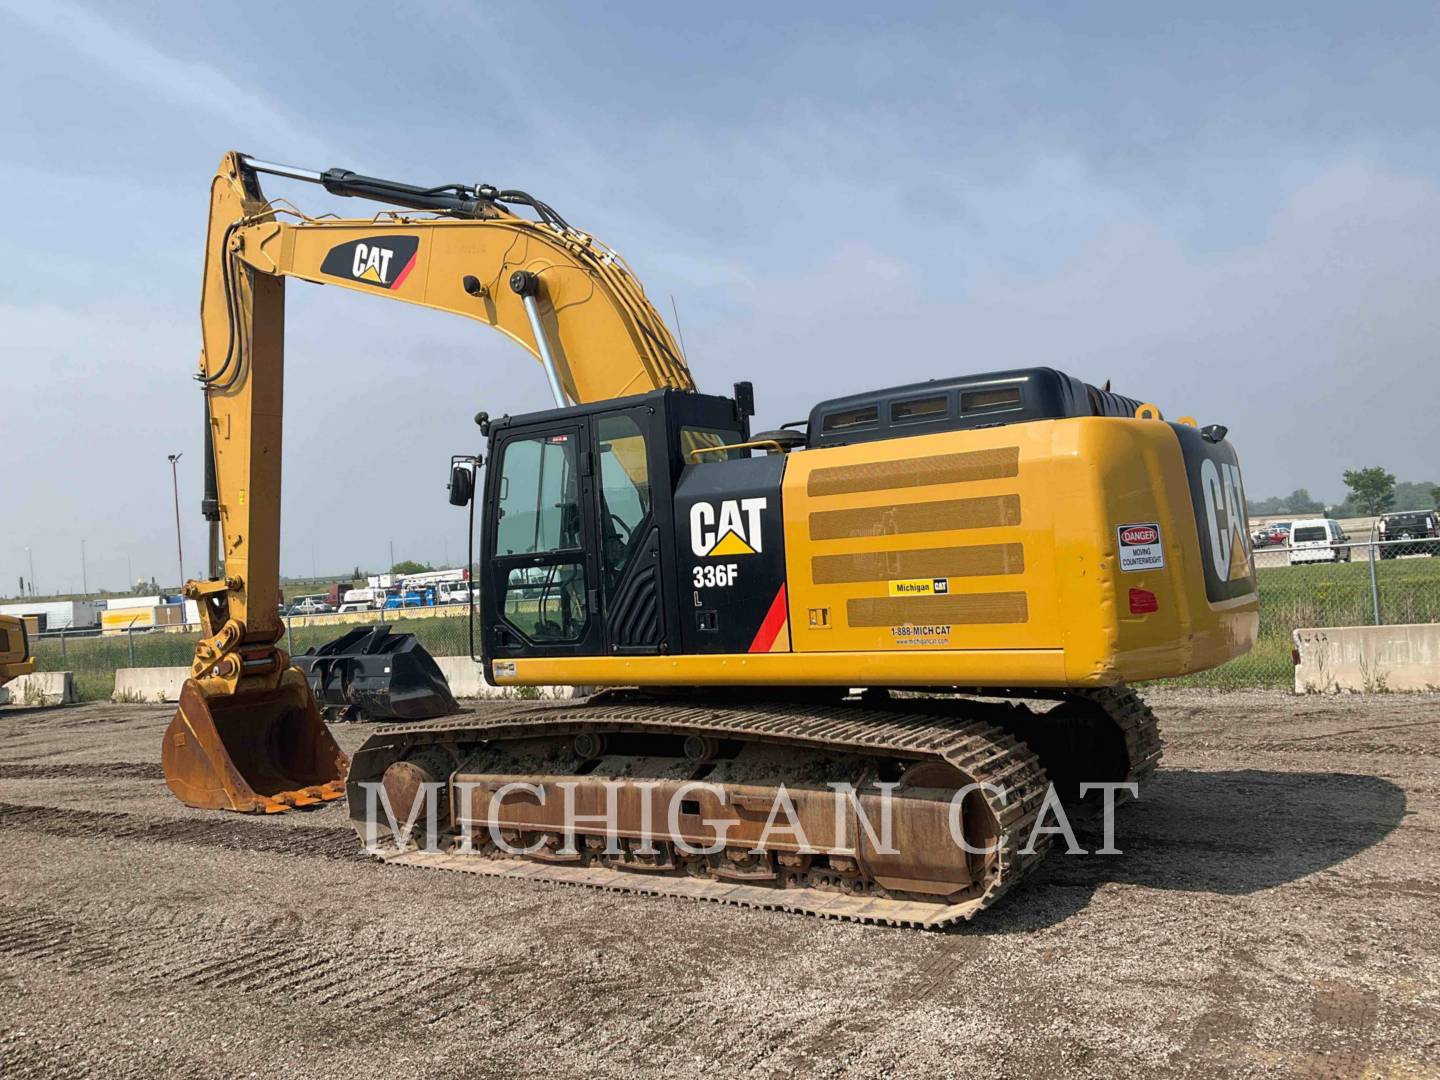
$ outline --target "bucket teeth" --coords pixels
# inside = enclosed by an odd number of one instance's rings
[[[168,786],[185,803],[193,807],[270,814],[340,798],[349,762],[326,728],[303,676],[291,668],[274,688],[235,694],[213,694],[193,678],[186,681],[181,692],[179,707],[162,744],[162,767]]]

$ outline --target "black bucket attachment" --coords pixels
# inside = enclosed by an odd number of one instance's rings
[[[327,720],[422,720],[458,713],[459,707],[440,668],[412,633],[392,634],[388,625],[357,627],[337,639],[291,658],[293,665],[305,673],[315,697]]]

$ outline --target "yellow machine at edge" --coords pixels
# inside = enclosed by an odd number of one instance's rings
[[[1137,783],[1153,772],[1161,752],[1154,716],[1127,683],[1208,669],[1244,653],[1254,641],[1258,606],[1238,461],[1221,425],[1164,421],[1158,408],[1046,367],[957,375],[818,402],[804,423],[752,433],[753,389],[741,382],[728,397],[698,393],[674,337],[616,254],[528,193],[479,185],[412,186],[336,170],[313,172],[229,154],[213,181],[202,312],[210,578],[187,584],[208,626],[161,755],[171,789],[190,806],[273,813],[351,795],[351,817],[363,832],[363,788],[377,785],[399,806],[435,789],[452,841],[463,824],[487,824],[529,845],[524,858],[497,849],[396,852],[394,861],[563,880],[913,925],[942,926],[990,906],[1035,860],[1005,849],[977,859],[938,850],[947,799],[974,784],[1002,791],[964,799],[963,831],[977,841],[1024,832],[1051,786],[1072,801],[1086,782]],[[453,462],[449,501],[480,508],[478,625],[486,674],[494,684],[602,687],[582,702],[510,702],[473,713],[380,728],[350,762],[328,734],[308,684],[277,643],[284,279],[293,277],[458,314],[497,328],[540,360],[556,407],[524,416],[478,417],[486,452]],[[818,791],[837,776],[899,786],[908,851],[899,857],[832,835],[813,850],[758,843],[751,805],[782,788]],[[554,805],[484,806],[476,795],[517,776],[535,784],[626,785],[623,850],[559,849]],[[734,825],[732,838],[701,858],[682,845],[643,846],[641,805],[700,778],[721,794],[690,805],[689,837],[714,840],[714,814]],[[378,200],[393,207],[375,219],[314,219],[262,196],[260,173],[320,184],[334,195]],[[827,813],[818,796],[799,809],[823,838]]]
[[[13,680],[35,672],[37,661],[31,656],[24,619],[17,617],[0,615],[0,687]]]

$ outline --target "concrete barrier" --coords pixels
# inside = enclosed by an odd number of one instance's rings
[[[112,701],[121,702],[151,702],[155,703],[178,702],[181,688],[190,671],[188,667],[169,667],[123,668],[116,670]]]
[[[1295,675],[1296,693],[1359,692],[1440,692],[1440,624],[1413,624],[1407,625],[1296,629],[1291,637],[1299,657]]]
[[[112,700],[119,702],[177,702],[182,684],[189,673],[189,667],[152,667],[148,668],[122,668],[116,670]],[[517,687],[496,687],[485,680],[482,666],[467,656],[434,657],[456,699],[477,699],[516,697],[520,691]],[[567,698],[584,694],[569,687],[536,687],[541,698]]]
[[[14,680],[4,688],[9,695],[9,704],[33,706],[71,704],[77,701],[72,671],[48,671],[32,673]]]

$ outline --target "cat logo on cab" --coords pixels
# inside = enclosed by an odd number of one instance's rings
[[[766,497],[753,497],[736,500],[723,500],[718,508],[712,503],[701,501],[694,504],[690,511],[690,534],[692,551],[698,557],[727,557],[756,554],[762,551],[761,514],[769,504]]]

